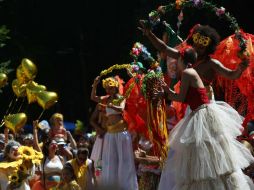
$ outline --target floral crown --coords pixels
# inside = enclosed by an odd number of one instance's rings
[[[111,87],[115,87],[118,88],[119,86],[118,80],[117,82],[114,78],[110,77],[102,80],[102,84],[103,88]]]
[[[149,19],[159,18],[163,15],[168,12],[172,12],[172,10],[180,11],[179,15],[178,16],[177,29],[178,27],[177,33],[179,33],[180,26],[181,26],[184,15],[183,12],[184,9],[188,8],[205,9],[209,12],[214,13],[220,20],[223,19],[228,22],[229,22],[229,28],[233,29],[237,38],[239,42],[239,51],[238,49],[239,58],[244,59],[247,51],[246,48],[247,47],[246,43],[247,43],[242,34],[241,35],[241,30],[238,24],[236,19],[230,13],[226,11],[224,7],[218,7],[212,3],[204,0],[177,0],[174,2],[164,6],[159,6],[158,10],[153,10],[149,15]],[[204,42],[205,46],[209,40],[206,40],[200,43],[203,45]],[[198,37],[196,40],[199,42]],[[187,38],[188,39],[189,35]],[[208,44],[209,45],[210,41]]]
[[[203,46],[205,47],[209,45],[211,41],[211,38],[200,34],[200,33],[197,32],[193,34],[192,37],[194,44],[198,44]]]

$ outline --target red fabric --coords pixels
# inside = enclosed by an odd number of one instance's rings
[[[123,92],[123,87],[124,89],[123,85],[124,83],[123,79],[121,79],[117,74],[114,78],[118,81],[119,87],[118,86],[119,90],[119,94],[121,94],[122,96]]]
[[[187,104],[180,102],[173,101],[172,103],[172,107],[176,110],[176,118],[177,122],[175,123],[178,123],[184,116],[186,108],[187,108]],[[178,82],[174,87],[174,91],[177,93],[181,92],[180,91],[180,82]]]
[[[162,76],[164,76],[164,80],[168,86],[170,86],[172,79],[172,77],[171,79],[167,73]]]
[[[123,113],[124,118],[128,124],[128,130],[131,132],[135,132],[139,134],[143,134],[146,137],[148,137],[148,131],[146,127],[146,102],[144,97],[142,96],[141,91],[141,80],[140,76],[137,76],[138,78],[131,78],[126,84],[123,89],[124,93],[128,90],[129,86],[133,83],[135,83],[135,85],[131,92],[129,97],[126,100],[125,112]],[[139,83],[135,80],[139,79]]]
[[[31,189],[34,190],[45,190],[45,187],[44,189],[43,185],[41,181],[36,181],[33,185]]]
[[[254,75],[254,52],[253,47],[254,39],[254,35],[246,33],[240,30],[240,33],[246,41],[247,48],[246,49],[249,55],[244,57],[249,59],[249,67],[244,71],[239,79],[233,80],[229,80],[222,77],[217,77],[216,87],[215,89],[217,95],[220,89],[224,89],[224,95],[225,101],[235,108],[240,114],[250,113],[254,111],[254,106],[253,102],[254,96],[254,87],[253,83]],[[216,51],[211,57],[216,59],[220,61],[225,67],[232,69],[236,69],[241,62],[242,61],[239,57],[239,41],[235,38],[235,34],[234,34],[221,41],[218,46]]]
[[[186,97],[185,102],[186,103],[189,105],[190,105],[191,110],[195,110],[196,109],[201,105],[209,103],[209,99],[207,95],[206,90],[205,88],[199,88],[189,87]]]

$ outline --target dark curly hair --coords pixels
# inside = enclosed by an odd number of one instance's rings
[[[220,41],[220,37],[217,31],[213,28],[208,25],[202,25],[198,24],[197,26],[196,24],[190,32],[190,36],[189,34],[187,41],[187,44],[192,45],[194,44],[193,40],[192,35],[198,32],[199,34],[210,38],[212,40],[206,48],[206,53],[209,55],[215,52],[216,48]]]
[[[180,50],[181,56],[183,59],[183,63],[188,66],[190,66],[196,63],[197,59],[197,54],[195,50],[195,49],[190,46],[187,47]]]

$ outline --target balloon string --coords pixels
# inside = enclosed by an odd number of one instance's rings
[[[14,108],[15,106],[15,104],[18,100],[19,99],[14,97],[16,96],[14,95],[11,101],[8,106],[8,110],[7,108],[5,115],[9,114],[9,112],[10,114],[12,110],[13,112],[13,103],[15,99]],[[10,110],[11,110],[11,111],[10,112]]]
[[[41,120],[40,119],[43,114],[45,110],[44,108],[43,110],[37,119],[37,120]]]
[[[4,119],[2,119],[0,126],[0,128],[4,125],[5,121],[4,123]]]
[[[2,120],[1,119],[0,128],[4,125],[5,121],[4,123],[4,117],[6,116],[13,111],[13,107],[14,108],[16,103],[18,100],[19,99],[14,97],[16,96],[14,95],[10,103],[9,104],[4,116]],[[15,100],[14,107],[13,105],[14,99]]]
[[[18,114],[20,112],[25,100],[25,97],[24,99],[23,97],[22,102],[18,110]]]
[[[9,112],[5,114],[8,115],[12,113],[13,113],[14,109],[15,111],[16,104],[18,100],[18,98],[16,98],[15,101],[14,105],[12,107],[9,111]]]

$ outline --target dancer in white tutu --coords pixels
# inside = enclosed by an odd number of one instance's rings
[[[131,137],[129,133],[127,124],[123,118],[123,113],[125,106],[125,101],[119,93],[119,83],[114,77],[110,77],[103,80],[103,86],[107,92],[107,96],[97,96],[96,93],[97,84],[99,83],[101,77],[97,77],[94,82],[91,97],[93,101],[99,102],[100,107],[104,107],[105,113],[107,117],[105,124],[106,134],[105,132],[103,143],[102,159],[102,163],[101,184],[104,186],[117,186],[119,190],[137,190],[138,186],[135,166],[134,163],[134,154],[132,146],[132,141]]]
[[[195,70],[189,66],[195,63],[197,56],[196,52],[188,46],[185,50],[179,51],[180,57],[178,61],[177,68],[178,73],[181,77],[181,84],[180,93],[178,94],[168,88],[166,84],[162,81],[162,86],[163,90],[155,92],[155,96],[160,96],[166,94],[170,100],[178,101],[187,103],[192,110],[191,114],[181,120],[171,132],[169,138],[169,145],[174,154],[168,156],[159,186],[159,190],[171,189],[178,190],[248,190],[253,189],[253,185],[249,178],[243,174],[242,169],[248,167],[254,160],[248,149],[235,139],[241,132],[242,117],[231,107],[225,103],[218,104],[210,103],[203,82]],[[173,187],[169,187],[165,186],[171,178],[166,173],[170,174],[174,173],[175,182]]]

